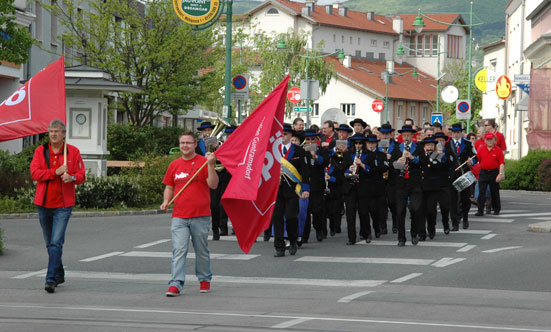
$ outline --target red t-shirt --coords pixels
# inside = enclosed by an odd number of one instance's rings
[[[482,138],[475,141],[474,146],[476,151],[478,152],[481,147],[484,146],[485,146],[485,142]]]
[[[485,144],[484,146],[480,146],[480,150],[477,150],[477,158],[480,164],[481,169],[486,170],[493,170],[498,169],[501,164],[504,164],[504,157],[503,153],[496,144],[490,151]]]
[[[52,209],[62,207],[64,206],[62,190],[62,180],[60,176],[56,176],[56,177],[48,182],[48,186],[47,188],[46,195],[43,207]],[[50,169],[56,169],[63,165],[63,147],[55,154],[52,149],[50,142],[49,144],[49,159]]]
[[[208,165],[201,170],[201,171],[193,180],[191,184],[175,199],[172,217],[181,218],[191,218],[211,215],[210,206],[210,191],[206,181],[208,177]],[[195,173],[208,159],[197,154],[190,160],[185,160],[181,157],[170,164],[163,180],[163,184],[174,187],[174,195],[176,195],[179,191]]]
[[[502,151],[506,151],[507,148],[505,139],[503,134],[495,130],[494,135],[496,135],[496,146],[500,148]]]

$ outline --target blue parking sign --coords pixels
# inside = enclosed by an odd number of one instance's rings
[[[431,118],[431,125],[432,125],[437,122],[441,124],[443,124],[443,114],[441,113],[432,113]]]

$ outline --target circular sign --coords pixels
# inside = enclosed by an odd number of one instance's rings
[[[238,90],[240,90],[244,89],[247,85],[247,81],[245,77],[241,75],[239,75],[235,77],[234,78],[232,81],[233,86]]]
[[[75,120],[79,125],[83,125],[86,122],[87,118],[85,114],[84,114],[81,113],[76,116]]]
[[[447,103],[452,103],[456,101],[458,99],[459,93],[458,89],[456,87],[452,85],[447,85],[449,86],[444,87],[441,93],[442,100]]]
[[[467,113],[469,111],[470,107],[469,103],[465,101],[461,102],[457,105],[457,110],[462,113]]]
[[[496,76],[495,72],[491,71],[486,68],[482,68],[484,69],[479,70],[475,76],[475,84],[478,90],[482,92],[492,91],[494,89],[496,81],[497,76]]]
[[[506,99],[510,96],[512,89],[512,87],[510,79],[505,75],[501,75],[498,79],[496,83],[496,92],[499,98],[502,99]]]
[[[185,22],[191,25],[202,25],[207,23],[216,18],[221,6],[220,0],[173,0],[173,6],[176,13],[179,18]]]
[[[300,88],[296,87],[293,87],[289,89],[287,94],[288,100],[292,103],[299,103],[301,100],[301,92]]]
[[[374,100],[372,104],[372,110],[378,113],[384,110],[384,105],[383,101],[379,100]]]

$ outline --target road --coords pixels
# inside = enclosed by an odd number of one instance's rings
[[[169,215],[72,218],[69,224],[63,256],[67,274],[65,284],[59,286],[55,294],[47,294],[43,289],[47,258],[37,219],[0,219],[0,226],[4,229],[5,253],[0,259],[0,331],[163,331],[186,330],[215,331],[433,331],[551,331],[551,234],[528,232],[528,224],[551,219],[551,195],[505,192],[502,196],[502,213],[498,216],[472,217],[470,229],[445,235],[440,228],[435,239],[412,246],[409,240],[404,248],[397,247],[396,235],[390,234],[368,244],[346,245],[346,231],[323,241],[305,244],[294,257],[273,258],[273,244],[259,240],[247,256],[241,252],[234,237],[222,237],[222,241],[209,241],[213,277],[211,293],[201,295],[195,275],[193,254],[188,261],[186,285],[182,296],[171,298],[164,297],[170,272],[171,247]]]

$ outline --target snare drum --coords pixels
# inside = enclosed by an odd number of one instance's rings
[[[452,185],[459,192],[460,192],[471,186],[476,180],[475,176],[469,171],[454,181]]]

